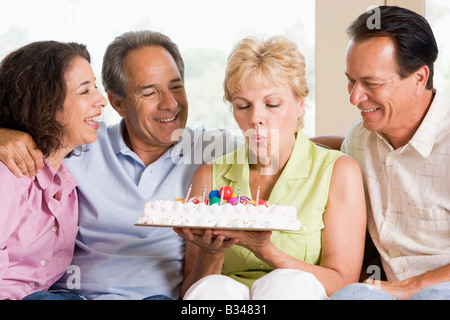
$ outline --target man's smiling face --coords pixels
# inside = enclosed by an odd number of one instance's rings
[[[125,103],[120,113],[127,123],[127,129],[133,144],[139,144],[145,146],[168,148],[174,143],[172,133],[178,129],[184,129],[187,121],[188,111],[188,104],[183,80],[174,60],[168,51],[161,47],[146,46],[132,51],[127,54],[123,62],[124,70],[128,80],[127,85]]]
[[[346,58],[346,75],[348,79],[348,91],[350,95],[350,102],[361,110],[361,115],[364,121],[364,127],[369,130],[378,132],[388,135],[394,135],[410,125],[410,119],[415,119],[416,113],[414,99],[415,83],[414,74],[402,79],[398,73],[395,51],[395,45],[392,39],[388,37],[376,37],[360,42],[351,41],[348,48]]]

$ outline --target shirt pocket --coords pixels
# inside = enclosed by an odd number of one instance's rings
[[[431,254],[441,252],[446,249],[450,249],[450,213],[443,209],[433,209],[410,206],[408,218],[406,222],[406,236],[414,242],[416,242],[417,247],[424,246],[424,253]]]

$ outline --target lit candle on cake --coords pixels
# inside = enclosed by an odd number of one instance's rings
[[[259,204],[260,190],[260,186],[258,186],[256,197],[256,206],[260,205]]]
[[[219,205],[221,205],[224,197],[224,194],[225,188],[222,187],[221,190],[220,196],[220,200]]]
[[[185,200],[186,204],[188,202],[192,187],[192,184],[191,184],[186,195]]]
[[[204,187],[201,200],[203,202],[205,202],[206,186],[206,185],[204,185]]]

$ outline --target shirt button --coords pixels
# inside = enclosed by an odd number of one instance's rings
[[[400,267],[398,268],[397,269],[397,273],[400,274],[404,272],[404,268]]]
[[[400,256],[400,252],[398,250],[394,250],[391,255],[392,258],[396,258]]]
[[[40,266],[44,266],[46,262],[44,261],[46,260],[41,260],[40,262]]]
[[[35,287],[35,282],[30,282],[28,283],[30,287]]]
[[[396,189],[392,188],[390,190],[390,194],[393,195],[395,195],[396,191]]]
[[[52,231],[56,233],[58,230],[58,226],[54,226],[52,229]]]

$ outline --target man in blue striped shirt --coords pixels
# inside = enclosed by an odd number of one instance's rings
[[[74,291],[87,299],[151,299],[166,298],[178,299],[180,286],[183,279],[184,241],[169,228],[147,228],[134,226],[144,209],[145,202],[156,199],[172,200],[185,194],[193,174],[199,165],[234,150],[243,143],[224,130],[185,129],[188,112],[188,105],[184,84],[184,64],[177,47],[169,38],[159,33],[148,31],[126,33],[116,38],[107,48],[103,63],[102,78],[110,103],[122,117],[121,122],[108,128],[101,122],[97,141],[87,146],[80,156],[66,159],[66,164],[78,182],[80,221],[73,262],[67,273],[54,285],[53,289]],[[10,163],[12,159],[1,158],[14,171],[21,170]],[[22,166],[21,171],[26,174],[27,169]]]

